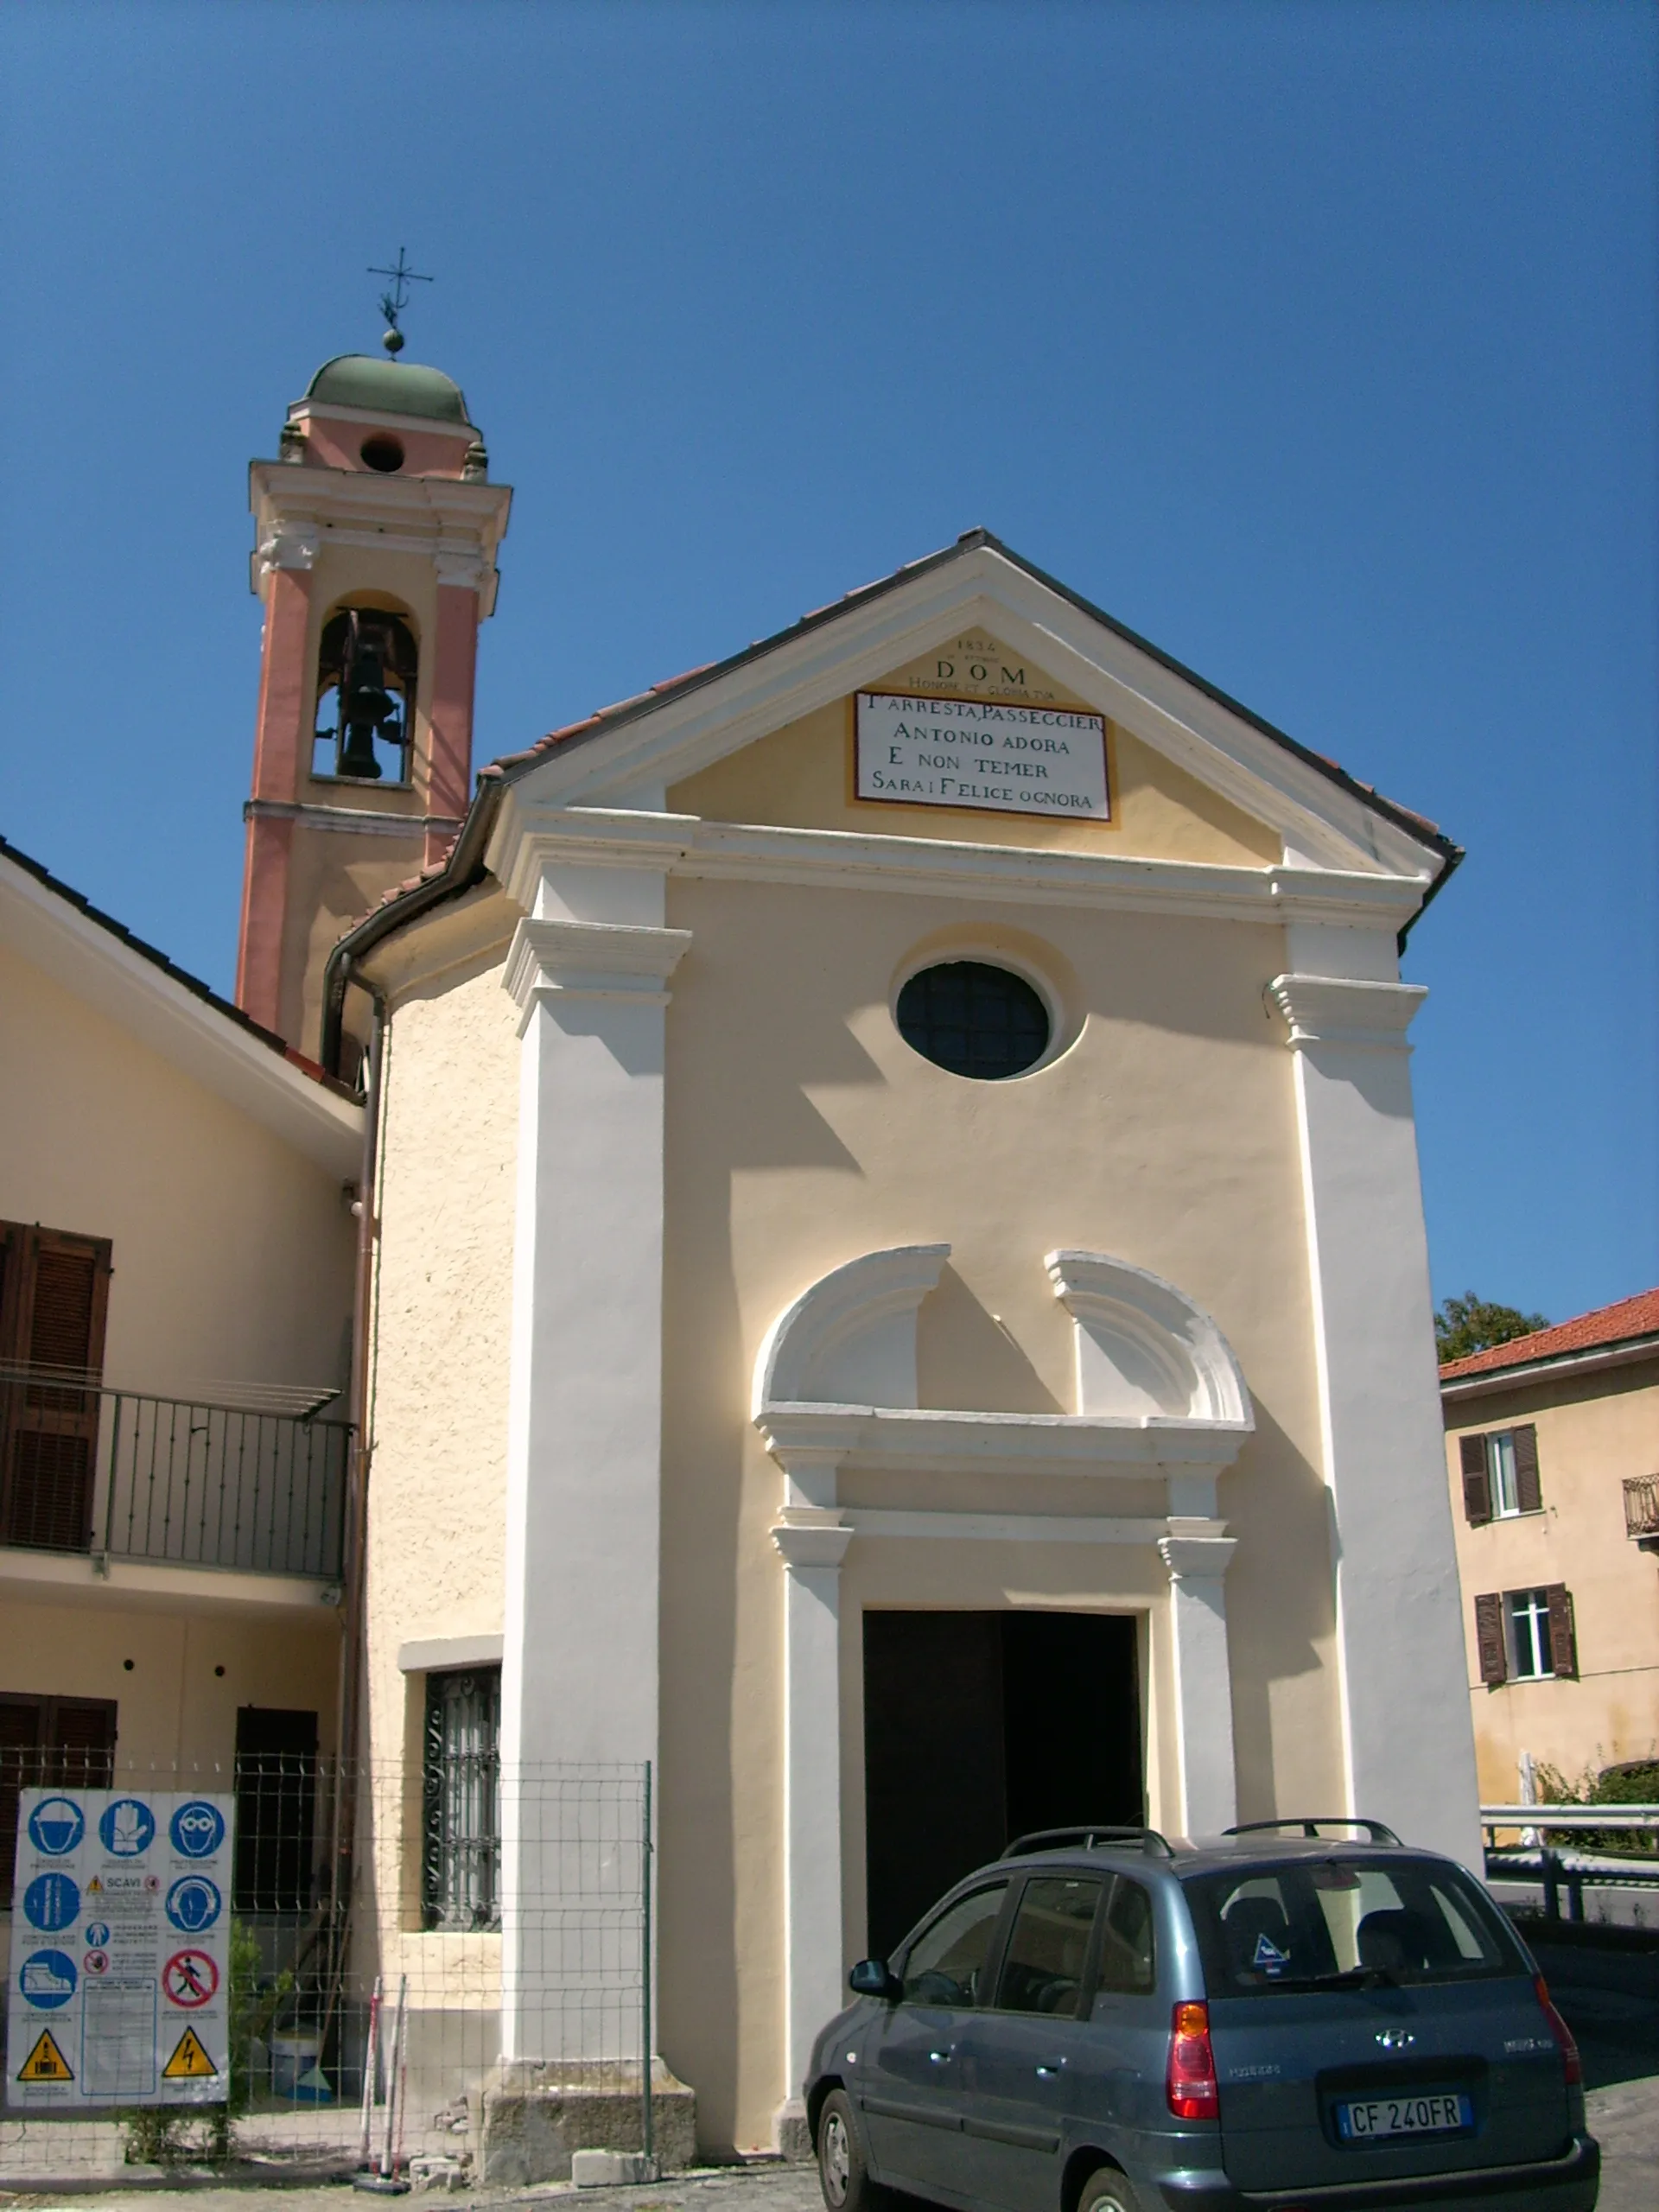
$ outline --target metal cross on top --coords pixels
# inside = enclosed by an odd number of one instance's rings
[[[382,341],[386,352],[394,357],[403,350],[405,340],[399,327],[399,318],[409,302],[408,285],[412,282],[433,282],[433,277],[414,270],[406,264],[405,249],[400,245],[397,264],[392,267],[370,267],[367,273],[380,275],[392,281],[387,290],[382,294],[378,304],[388,323]]]

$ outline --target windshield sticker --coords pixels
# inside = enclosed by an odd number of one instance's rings
[[[1312,1866],[1309,1872],[1313,1885],[1317,1891],[1351,1891],[1361,1887],[1360,1876],[1353,1868],[1334,1862],[1329,1862]]]
[[[1270,1975],[1281,1974],[1289,1962],[1289,1954],[1277,1948],[1266,1932],[1259,1933],[1252,1962],[1253,1966]]]

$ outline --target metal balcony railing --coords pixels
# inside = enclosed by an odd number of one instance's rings
[[[1659,1544],[1659,1475],[1624,1478],[1623,1485],[1627,1535],[1639,1543]]]
[[[338,1580],[340,1573],[352,1426],[321,1417],[321,1408],[296,1414],[118,1391],[65,1370],[0,1366],[0,1544],[22,1548]]]

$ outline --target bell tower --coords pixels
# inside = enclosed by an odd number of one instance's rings
[[[327,362],[288,413],[277,460],[251,464],[251,505],[257,525],[251,585],[265,604],[251,797],[245,802],[246,842],[236,998],[249,1015],[315,1058],[320,1042],[322,968],[336,939],[388,891],[441,855],[458,830],[470,795],[477,632],[495,605],[497,548],[507,525],[511,489],[488,483],[486,449],[459,387],[436,369],[352,354]]]

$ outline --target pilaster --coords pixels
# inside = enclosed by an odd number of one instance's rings
[[[558,1894],[558,1872],[524,1799],[553,1784],[556,1767],[632,1764],[657,1758],[662,1370],[664,986],[689,944],[688,933],[664,928],[661,877],[605,881],[607,871],[588,871],[587,881],[543,887],[543,912],[520,923],[504,977],[521,1011],[520,1120],[510,1413],[501,1747],[504,1801],[503,2050],[509,2059],[540,2058],[535,1966],[543,1907]]]
[[[1283,974],[1268,987],[1293,1053],[1325,1480],[1332,1497],[1339,1675],[1349,1810],[1384,1821],[1404,1838],[1478,1865],[1478,1794],[1433,1332],[1431,1297],[1406,1032],[1426,992],[1375,975]]]
[[[1193,1531],[1163,1536],[1157,1547],[1171,1580],[1170,1612],[1183,1833],[1190,1836],[1217,1835],[1236,1820],[1236,1782],[1224,1579],[1236,1548],[1236,1540],[1215,1533]]]

